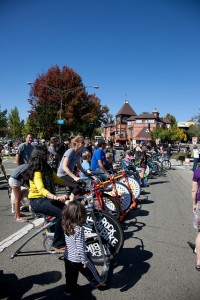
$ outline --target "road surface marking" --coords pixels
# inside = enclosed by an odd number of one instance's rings
[[[38,226],[44,222],[44,219],[42,218],[38,218],[27,225],[18,231],[7,238],[1,242],[0,243],[0,252],[1,252],[6,248],[13,244],[14,242],[18,240],[25,235],[32,229]]]

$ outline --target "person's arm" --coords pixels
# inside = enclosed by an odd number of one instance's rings
[[[40,194],[41,195],[44,197],[45,197],[51,200],[65,201],[67,199],[67,195],[57,196],[48,191],[44,186],[44,184],[42,178],[42,173],[40,171],[36,171],[38,172],[35,172],[33,180],[34,183],[36,188]]]
[[[193,181],[192,184],[192,194],[193,208],[193,213],[196,209],[197,197],[198,186],[197,182]]]
[[[110,176],[110,175],[105,168],[101,160],[98,160],[98,164],[101,169],[103,170],[106,175]]]
[[[77,181],[81,179],[71,172],[68,166],[70,161],[70,158],[69,157],[65,157],[63,161],[62,169],[63,167],[63,169],[66,173],[68,175],[73,179],[75,180],[73,181]]]
[[[86,248],[85,241],[84,232],[83,228],[80,228],[80,230],[78,234],[76,236],[76,245],[77,251],[80,257],[81,261],[84,266],[84,268],[86,268],[88,263],[88,258],[85,250]]]
[[[16,155],[16,163],[19,167],[20,163],[20,157],[18,153]]]

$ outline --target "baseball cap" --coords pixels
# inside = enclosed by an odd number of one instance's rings
[[[145,144],[145,141],[141,141],[140,144],[143,145]]]

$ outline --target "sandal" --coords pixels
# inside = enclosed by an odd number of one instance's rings
[[[66,248],[67,247],[58,248],[52,247],[53,253],[64,253]]]
[[[16,222],[23,222],[21,223],[26,222],[30,222],[26,219],[24,219],[20,217],[21,218],[16,219]]]
[[[200,271],[200,265],[196,265],[195,269],[198,271]]]

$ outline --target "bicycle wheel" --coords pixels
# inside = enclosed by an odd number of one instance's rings
[[[140,195],[141,190],[140,185],[137,180],[136,180],[132,177],[128,176],[127,178],[133,195],[135,199],[139,199],[138,198]],[[119,179],[119,183],[120,182],[126,185],[126,182],[125,177],[124,179],[123,177]]]
[[[117,218],[121,217],[120,216],[120,206],[116,198],[113,197],[105,193],[103,193],[102,198],[103,205],[103,209],[109,213]]]
[[[54,233],[48,233],[45,237],[43,241],[43,245],[46,252],[51,253],[55,253],[55,249],[54,251],[53,246]]]
[[[101,238],[102,244],[106,258],[110,258],[116,255],[120,250],[123,246],[124,242],[124,236],[123,231],[120,224],[118,220],[107,212],[94,209],[93,211],[87,211],[87,218],[86,223],[84,226],[85,231],[86,251],[91,260],[96,264],[101,264],[104,262],[100,244],[98,237],[96,233],[95,225],[95,221]]]
[[[130,189],[129,191],[128,187],[124,184],[119,182],[115,182],[115,186],[116,186],[117,193],[120,199],[120,203],[121,205],[122,211],[126,211],[130,206],[132,201]],[[106,194],[109,194],[114,197],[116,196],[114,190],[110,191],[112,192],[106,192]],[[110,189],[113,187],[111,186],[113,185],[109,184],[105,186],[108,187]]]
[[[167,170],[171,169],[171,162],[168,160],[164,160],[163,163],[163,167]]]

